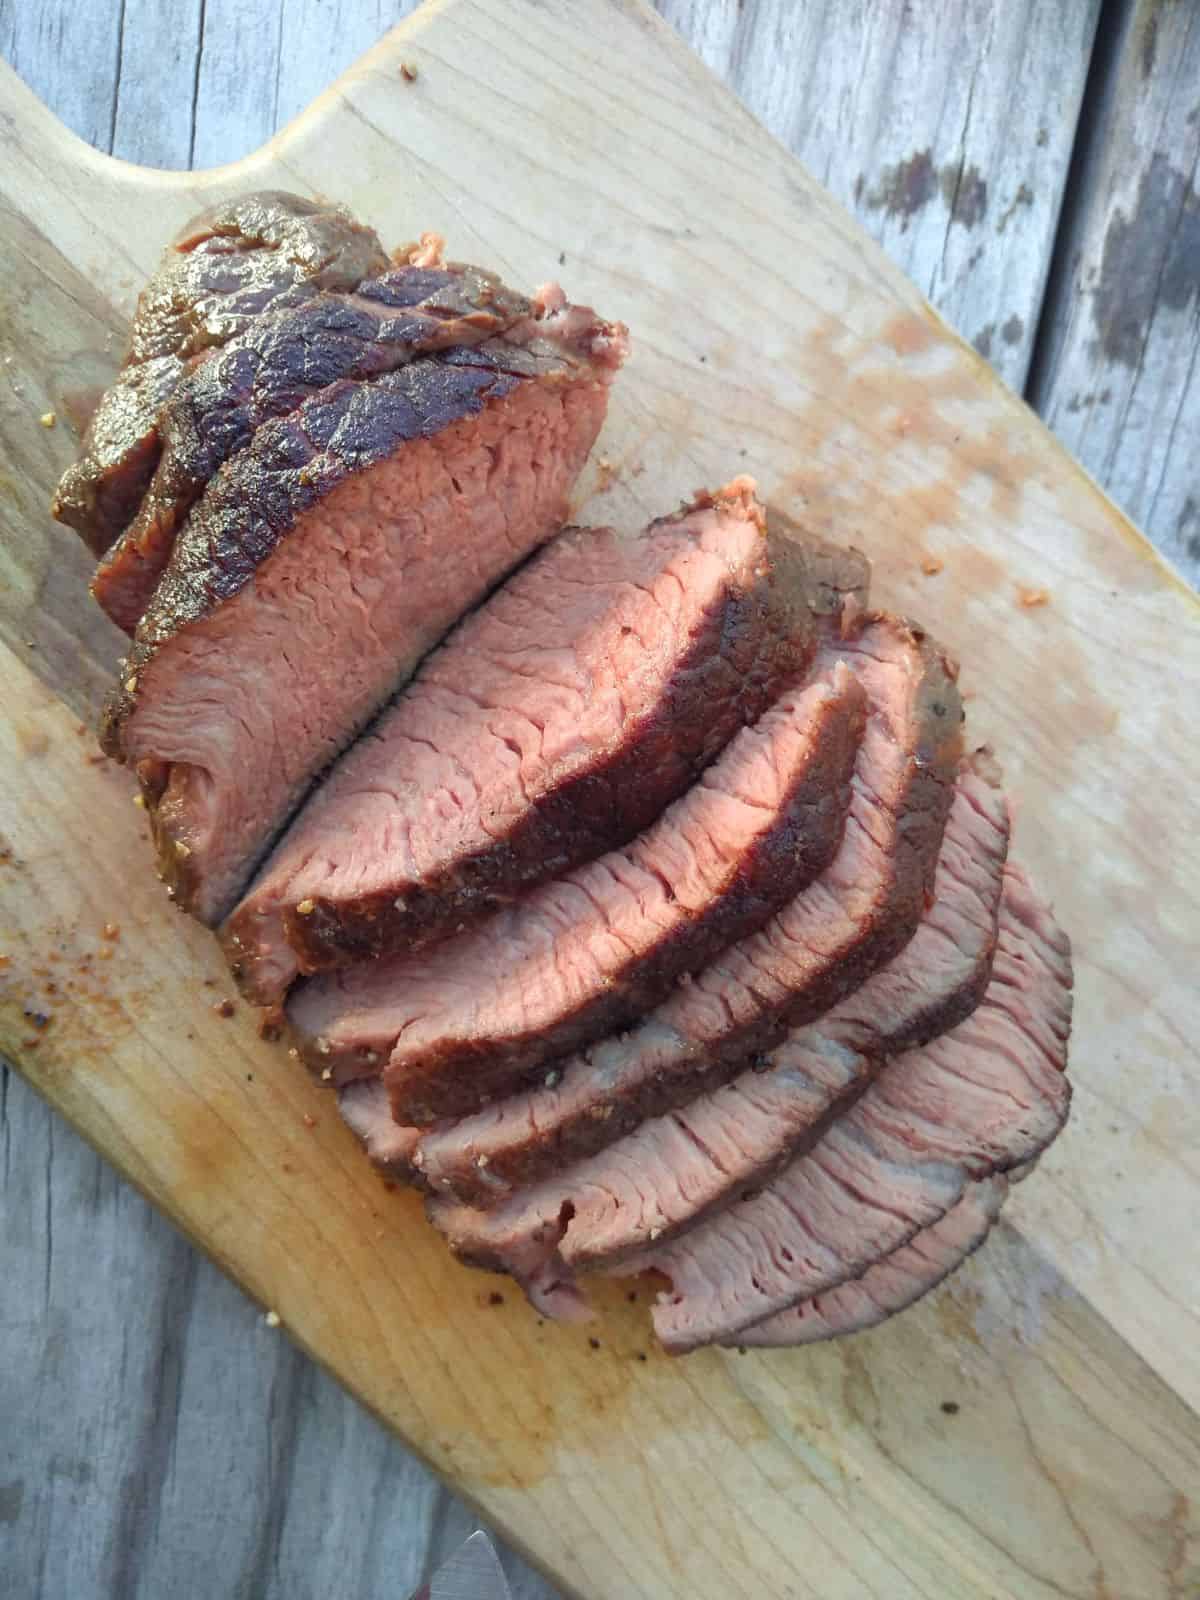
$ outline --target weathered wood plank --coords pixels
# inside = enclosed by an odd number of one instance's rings
[[[736,90],[751,111],[850,209],[939,310],[1020,391],[1028,369],[1097,20],[1100,0],[1028,0],[1000,6],[989,0],[957,0],[931,9],[897,4],[892,0],[810,0],[792,5],[771,0],[656,0],[657,7]]]
[[[309,1594],[404,1597],[479,1523],[472,1512],[306,1356],[64,1123],[21,1079],[0,1062],[0,1202],[5,1264],[0,1306],[0,1592],[15,1597],[78,1595],[98,1600],[199,1593],[262,1600]],[[550,1600],[555,1591],[516,1557],[505,1555],[515,1600]]]
[[[1030,396],[1047,421],[1112,495],[1194,582],[1200,582],[1200,131],[1200,7],[1157,0],[1127,0],[1114,24],[1102,99],[1087,123],[1061,255],[1045,309],[1046,346],[1037,364]]]

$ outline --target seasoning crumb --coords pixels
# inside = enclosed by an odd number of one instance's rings
[[[56,413],[52,410],[44,413],[39,417],[39,422],[44,428],[51,429],[56,425],[57,419]]]
[[[626,1296],[628,1303],[636,1303],[638,1296],[636,1290],[630,1290]]]
[[[317,1120],[311,1113],[304,1113],[302,1118],[304,1125],[311,1130],[317,1126]]]
[[[948,1416],[953,1416],[958,1414],[960,1410],[959,1403],[952,1401],[946,1401],[941,1403],[941,1411]]]
[[[135,673],[124,681],[124,687],[127,693],[132,694],[136,691],[138,679]]]
[[[589,1345],[592,1350],[599,1350],[601,1347],[601,1343],[599,1339],[591,1335],[588,1340]]]
[[[315,909],[315,901],[311,898],[305,898],[298,902],[295,909],[298,915],[307,916],[313,913]]]
[[[494,1291],[489,1294],[488,1303],[492,1307],[504,1305],[504,1299],[503,1294],[497,1291]]]
[[[321,1074],[321,1079],[324,1081],[329,1081],[333,1078],[332,1069],[326,1067]]]
[[[112,942],[118,941],[120,937],[120,925],[114,922],[106,922],[102,930],[102,937],[105,941]]]
[[[649,1231],[649,1237],[651,1241],[656,1241],[662,1234],[664,1230],[661,1226],[653,1226]]]
[[[139,792],[132,797],[133,804],[140,809],[144,809],[146,804],[143,794]]]
[[[412,83],[416,81],[418,77],[418,69],[415,64],[406,61],[401,63],[400,70],[400,75],[405,82]]]
[[[1034,588],[1023,586],[1018,586],[1018,601],[1022,607],[1028,609],[1043,606],[1049,603],[1050,597],[1049,591],[1043,588]]]
[[[276,1009],[262,1013],[260,1017],[257,1030],[260,1038],[267,1042],[275,1042],[282,1036],[283,1028],[283,1019]]]
[[[921,572],[927,576],[934,576],[944,571],[944,561],[932,556],[925,556],[921,562]]]
[[[287,1053],[290,1058],[295,1059],[299,1059],[299,1052],[297,1048],[293,1046],[288,1049]]]
[[[177,857],[181,859],[187,859],[191,853],[191,847],[181,840],[176,840],[174,846],[174,850]]]
[[[275,1310],[271,1309],[266,1312],[264,1319],[267,1326],[275,1329],[281,1325],[281,1320],[278,1314]]]
[[[224,1019],[231,1018],[234,1014],[236,1009],[233,1001],[228,998],[224,998],[214,1003],[213,1008],[216,1015]]]
[[[636,1359],[640,1362],[646,1363],[648,1359],[647,1354],[640,1350],[637,1354]]]

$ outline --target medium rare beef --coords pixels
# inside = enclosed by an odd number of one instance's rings
[[[262,422],[294,411],[309,396],[340,378],[363,378],[394,369],[433,351],[477,344],[508,329],[531,314],[529,301],[505,289],[493,275],[473,267],[432,265],[427,247],[421,265],[403,264],[359,286],[357,293],[315,295],[300,307],[276,307],[253,319],[243,335],[193,363],[168,399],[156,424],[161,454],[153,478],[132,521],[102,559],[92,582],[92,593],[113,621],[132,634],[165,568],[179,527],[217,468],[246,446]]]
[[[876,1326],[931,1292],[983,1244],[1007,1196],[1009,1179],[998,1174],[969,1185],[965,1194],[941,1219],[916,1233],[911,1240],[867,1269],[862,1275],[741,1332],[735,1339],[740,1348],[790,1347],[835,1338]]]
[[[83,438],[79,457],[62,478],[51,509],[58,520],[75,528],[97,556],[106,549],[129,523],[154,472],[160,449],[158,415],[198,354],[235,338],[268,306],[284,301],[292,305],[321,290],[349,290],[366,277],[385,271],[389,263],[377,237],[342,210],[287,193],[265,191],[223,203],[191,220],[166,250],[158,268],[138,298],[125,365],[99,405]]]
[[[840,663],[813,684],[785,694],[754,726],[742,730],[692,788],[632,843],[549,883],[465,935],[422,954],[370,963],[306,987],[287,1010],[304,1055],[343,1078],[371,1069],[390,1050],[384,1076],[397,1120],[415,1125],[473,1110],[547,1060],[632,1019],[719,949],[764,923],[775,908],[823,869],[837,848],[848,804],[849,780],[863,724],[863,693],[853,673]]]
[[[609,1039],[567,1064],[555,1081],[484,1112],[467,1127],[431,1136],[443,1176],[478,1164],[480,1154],[517,1176],[579,1159],[740,1071],[748,1054],[775,1046],[790,1028],[815,1018],[903,948],[920,920],[932,879],[961,747],[961,707],[947,663],[926,637],[897,619],[879,614],[852,623],[848,638],[833,629],[817,655],[820,671],[845,659],[867,689],[870,710],[853,777],[849,816],[838,855],[820,879],[786,906],[761,932],[731,948],[626,1035]],[[454,1160],[455,1145],[467,1159]]]
[[[278,1001],[296,975],[417,947],[514,898],[520,892],[630,840],[680,794],[741,725],[760,716],[782,685],[800,676],[813,646],[802,597],[779,577],[749,480],[739,480],[632,539],[606,530],[572,530],[531,561],[427,659],[411,687],[345,757],[297,818],[225,930],[226,950],[245,993],[263,1005]]]
[[[930,907],[915,935],[895,959],[817,1021],[793,1031],[781,1046],[759,1057],[727,1086],[700,1096],[666,1116],[653,1118],[609,1148],[543,1176],[556,1147],[527,1131],[523,1145],[516,1116],[477,1117],[432,1131],[419,1141],[390,1140],[390,1161],[415,1166],[429,1188],[495,1213],[476,1225],[496,1256],[529,1260],[528,1241],[535,1237],[557,1251],[555,1267],[565,1281],[573,1270],[617,1262],[653,1238],[675,1235],[769,1178],[801,1149],[813,1145],[835,1115],[865,1088],[883,1059],[952,1028],[973,1010],[986,988],[991,969],[1008,832],[1007,810],[989,757],[964,765],[948,819]],[[514,1180],[521,1173],[541,1180],[514,1192]],[[466,1239],[465,1217],[455,1223],[459,1239]],[[564,1230],[553,1226],[571,1208]],[[533,1125],[526,1101],[524,1128]]]
[[[483,1210],[439,1204],[436,1215],[467,1259],[506,1269],[533,1287],[539,1303],[553,1314],[574,1302],[576,1271],[611,1267],[656,1241],[678,1234],[768,1182],[784,1164],[815,1144],[835,1117],[866,1088],[884,1058],[952,1027],[975,1008],[990,975],[1008,833],[1007,811],[985,756],[978,771],[968,766],[960,777],[939,860],[933,904],[914,937],[897,957],[818,1021],[801,1028],[730,1082],[663,1117],[650,1119],[618,1143],[512,1194],[493,1177],[494,1152],[477,1151],[471,1176],[463,1175],[461,1146],[456,1147],[453,1192]],[[447,1189],[444,1151],[455,1148],[454,1126],[421,1142],[390,1136],[386,1156],[394,1167],[417,1169],[431,1190]]]
[[[855,1277],[948,1213],[971,1182],[1031,1161],[1056,1136],[1066,1120],[1071,1096],[1065,1074],[1072,982],[1069,943],[1018,867],[1007,865],[997,951],[987,995],[969,1019],[932,1043],[896,1058],[813,1150],[795,1160],[766,1189],[664,1246],[654,1245],[628,1263],[628,1270],[657,1269],[672,1282],[653,1310],[655,1326],[663,1345],[676,1352],[736,1337],[742,1330]]]
[[[625,350],[625,330],[575,309],[549,307],[533,333],[429,357],[368,382],[339,381],[258,430],[251,444],[219,470],[184,526],[105,713],[103,747],[135,768],[151,820],[163,873],[174,896],[204,921],[219,922],[317,772],[337,756],[454,621],[561,524],[569,492],[603,421],[609,381]]]

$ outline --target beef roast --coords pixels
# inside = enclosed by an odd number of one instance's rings
[[[780,582],[749,480],[741,480],[631,539],[607,530],[572,530],[531,561],[427,659],[411,687],[346,756],[298,817],[225,930],[226,950],[245,993],[264,1005],[277,1001],[295,976],[416,947],[514,898],[517,893],[626,842],[656,819],[740,727],[760,715],[782,684],[799,676],[812,652],[811,627],[790,582]]]
[[[617,1260],[643,1247],[648,1237],[672,1236],[769,1178],[800,1149],[813,1144],[836,1114],[865,1087],[883,1059],[947,1031],[971,1013],[986,989],[992,963],[1008,830],[1007,810],[989,757],[964,766],[950,812],[935,879],[933,901],[914,937],[894,960],[816,1022],[794,1030],[780,1046],[758,1058],[727,1086],[701,1096],[664,1117],[653,1118],[609,1148],[545,1175],[547,1157],[557,1154],[552,1141],[538,1139],[527,1099],[523,1106],[525,1139],[516,1115],[479,1116],[429,1132],[421,1141],[390,1139],[390,1161],[415,1166],[428,1188],[497,1213],[480,1225],[498,1253],[528,1259],[527,1238],[554,1243],[560,1274]],[[552,1226],[569,1203],[570,1219],[560,1237]],[[542,1179],[513,1192],[519,1180]]]
[[[478,1152],[467,1174],[455,1125],[421,1142],[371,1127],[378,1160],[385,1142],[390,1164],[418,1169],[431,1190],[452,1190],[467,1206],[439,1205],[437,1215],[468,1259],[505,1268],[532,1287],[539,1304],[553,1314],[573,1301],[575,1272],[612,1266],[657,1240],[679,1234],[771,1179],[788,1160],[816,1143],[837,1114],[864,1090],[884,1058],[954,1026],[975,1008],[991,970],[1008,833],[1007,809],[993,779],[990,757],[966,768],[959,780],[939,860],[933,905],[901,954],[818,1021],[796,1031],[728,1084],[638,1128],[618,1143],[512,1194],[492,1173],[497,1157],[489,1146]],[[447,1148],[455,1152],[452,1175],[445,1174]]]
[[[287,193],[267,191],[225,202],[191,220],[171,244],[137,302],[126,363],[98,407],[82,440],[79,458],[64,474],[52,505],[53,516],[76,529],[97,556],[109,546],[129,523],[156,468],[160,447],[158,421],[161,410],[185,374],[190,358],[237,337],[263,309],[284,299],[292,305],[321,290],[347,290],[389,265],[377,236],[342,210]]]
[[[174,896],[204,921],[219,922],[317,772],[335,758],[452,623],[562,523],[567,496],[603,421],[609,381],[624,352],[625,330],[572,308],[548,309],[537,338],[497,340],[418,361],[369,382],[339,381],[258,430],[251,444],[219,470],[184,526],[105,713],[103,747],[135,768],[151,820],[163,873]]]
[[[932,880],[961,746],[961,709],[948,664],[927,638],[897,619],[878,614],[854,623],[846,639],[834,629],[816,657],[822,671],[844,658],[864,683],[871,708],[852,783],[850,810],[840,850],[827,872],[757,934],[731,948],[626,1035],[604,1041],[566,1065],[554,1082],[502,1103],[436,1140],[443,1176],[450,1161],[459,1175],[481,1155],[518,1175],[579,1159],[739,1072],[748,1054],[772,1047],[793,1027],[813,1019],[901,950],[917,927]],[[449,1152],[457,1145],[466,1159],[454,1161]]]
[[[356,294],[318,293],[300,307],[275,307],[254,319],[240,337],[194,362],[167,400],[157,424],[160,454],[154,476],[132,521],[102,559],[92,582],[92,593],[113,621],[132,634],[165,568],[178,529],[215,470],[247,445],[262,422],[294,411],[305,399],[339,378],[364,378],[395,368],[432,351],[477,344],[508,329],[531,314],[530,302],[504,288],[493,275],[472,267],[434,264],[426,247],[420,265],[406,263],[360,285]]]
[[[1007,1196],[1010,1181],[1002,1174],[969,1184],[966,1193],[941,1219],[916,1233],[910,1241],[868,1268],[864,1274],[743,1331],[734,1340],[739,1347],[789,1347],[830,1339],[873,1327],[911,1305],[938,1286],[983,1244]]]
[[[792,1163],[763,1191],[662,1247],[655,1244],[628,1263],[628,1270],[657,1269],[672,1282],[654,1309],[654,1325],[665,1347],[676,1352],[738,1336],[744,1329],[855,1277],[947,1214],[972,1182],[1023,1164],[1041,1152],[1065,1123],[1071,1097],[1065,1071],[1072,984],[1069,943],[1018,867],[1006,866],[998,945],[988,992],[973,1015],[939,1040],[896,1058],[815,1148]]]
[[[391,1053],[383,1072],[397,1120],[416,1125],[473,1110],[549,1059],[631,1020],[722,947],[762,925],[781,902],[822,871],[838,847],[863,719],[863,693],[853,673],[840,663],[814,684],[785,694],[755,725],[740,732],[694,786],[637,839],[545,885],[461,937],[424,953],[366,964],[305,988],[287,1011],[304,1053],[343,1080]]]

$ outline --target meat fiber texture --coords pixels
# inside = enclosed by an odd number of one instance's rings
[[[809,613],[777,575],[749,479],[739,481],[630,539],[608,530],[569,530],[517,573],[427,659],[413,683],[346,756],[300,813],[224,931],[226,950],[245,994],[262,1004],[276,1003],[296,976],[419,947],[514,899],[519,893],[632,839],[680,795],[740,726],[760,715],[780,688],[801,675],[814,647]]]
[[[319,291],[351,290],[365,278],[385,271],[389,263],[377,236],[341,209],[282,192],[264,191],[223,203],[191,220],[171,244],[139,298],[132,327],[130,348],[120,373],[101,401],[82,440],[79,457],[62,477],[51,509],[56,519],[76,529],[96,556],[112,544],[133,517],[156,468],[160,452],[159,417],[195,357],[238,337],[269,305],[297,305]]]
[[[911,1240],[868,1268],[862,1275],[741,1332],[736,1338],[739,1348],[791,1347],[835,1338],[874,1327],[912,1305],[943,1282],[983,1244],[1008,1195],[1009,1179],[997,1174],[969,1185],[965,1194],[941,1219],[916,1233]]]
[[[816,1142],[835,1116],[864,1090],[887,1057],[952,1028],[975,1008],[990,978],[1008,833],[1007,810],[988,761],[965,766],[948,821],[931,906],[913,939],[896,958],[817,1022],[794,1031],[782,1046],[755,1061],[725,1088],[702,1095],[665,1117],[654,1118],[610,1147],[514,1193],[494,1175],[498,1155],[488,1145],[464,1165],[461,1122],[419,1141],[387,1135],[378,1117],[372,1124],[365,1098],[355,1101],[356,1125],[380,1160],[413,1165],[434,1192],[450,1189],[479,1208],[474,1212],[440,1203],[434,1210],[463,1256],[503,1268],[533,1285],[540,1305],[551,1310],[573,1295],[575,1271],[613,1266],[654,1242],[684,1231],[769,1181],[787,1161]]]
[[[316,1064],[324,1060],[340,1081],[376,1066],[390,1052],[383,1074],[397,1120],[417,1124],[478,1107],[482,1098],[503,1092],[548,1058],[632,1019],[720,948],[764,923],[775,908],[823,869],[837,848],[848,803],[849,778],[863,723],[863,693],[853,674],[839,663],[810,687],[786,693],[753,727],[742,730],[693,787],[632,843],[551,882],[465,936],[419,956],[359,966],[330,986],[309,985],[287,1009],[303,1053]]]
[[[554,1081],[487,1110],[465,1127],[432,1134],[423,1145],[427,1176],[455,1183],[474,1169],[502,1184],[576,1160],[741,1072],[748,1056],[777,1045],[792,1028],[814,1019],[904,948],[920,921],[933,878],[961,749],[961,707],[948,665],[932,643],[898,619],[874,613],[853,623],[847,638],[833,626],[815,658],[818,671],[845,662],[862,682],[870,708],[852,779],[848,816],[839,851],[822,877],[788,903],[760,932],[730,947],[627,1034],[609,1039],[562,1066]]]
[[[104,715],[103,747],[135,768],[151,820],[162,873],[174,897],[206,923],[221,921],[315,776],[341,752],[452,624],[562,523],[569,492],[604,419],[609,380],[624,354],[625,331],[576,308],[548,309],[538,332],[420,360],[368,382],[339,381],[304,402],[294,414],[260,426],[251,444],[219,470],[184,526]]]
[[[629,1270],[656,1269],[671,1282],[653,1310],[656,1332],[666,1348],[679,1353],[705,1343],[736,1340],[743,1330],[849,1281],[947,1215],[974,1182],[1023,1165],[1039,1155],[1065,1124],[1071,1096],[1065,1074],[1072,977],[1069,943],[1018,867],[1006,866],[997,953],[987,994],[971,1018],[932,1043],[896,1058],[814,1149],[793,1162],[760,1194],[714,1217],[665,1247],[653,1246],[629,1262]]]
[[[298,308],[290,305],[294,292],[251,320],[245,333],[195,359],[167,400],[157,421],[160,455],[154,475],[133,518],[100,562],[91,591],[111,619],[132,634],[167,564],[178,529],[215,471],[247,445],[262,422],[294,412],[306,399],[340,378],[366,379],[435,351],[478,344],[531,317],[530,303],[478,268],[439,263],[437,236],[427,236],[419,249],[420,261],[399,265],[349,292],[315,294]]]

